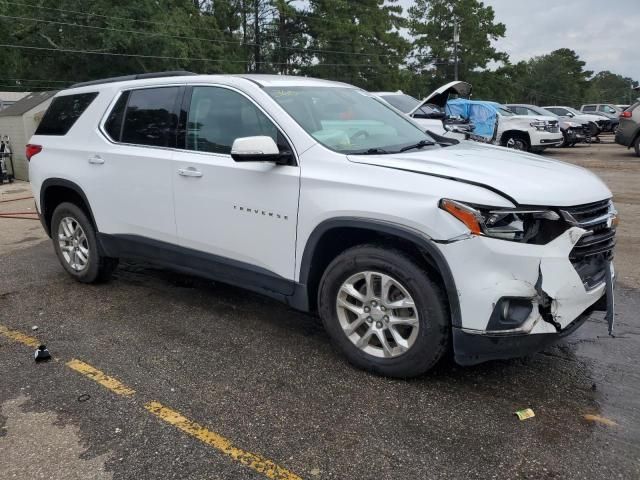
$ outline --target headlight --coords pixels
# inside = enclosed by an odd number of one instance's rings
[[[541,244],[546,243],[562,232],[561,222],[557,222],[560,218],[559,214],[552,210],[546,209],[513,209],[498,207],[492,207],[472,205],[449,199],[442,199],[439,204],[440,208],[448,212],[465,225],[473,235],[480,235],[512,241]],[[553,224],[550,229],[546,224]]]
[[[530,125],[538,130],[545,130],[546,126],[547,128],[548,123],[547,121],[539,120],[533,122],[531,122]]]

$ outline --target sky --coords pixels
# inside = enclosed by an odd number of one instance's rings
[[[484,4],[494,7],[496,21],[506,24],[506,36],[494,43],[498,49],[507,53],[513,62],[548,53],[559,48],[572,48],[586,64],[585,69],[595,71],[608,70],[640,81],[640,0],[483,0]],[[406,8],[414,2],[408,0],[401,0],[401,4]]]

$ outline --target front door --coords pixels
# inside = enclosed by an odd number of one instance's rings
[[[276,126],[249,98],[235,90],[218,86],[195,86],[188,89],[183,105],[185,129],[182,150],[175,154],[173,178],[177,232],[181,246],[204,254],[203,261],[219,262],[232,278],[226,279],[233,283],[241,283],[244,273],[251,282],[257,281],[264,288],[282,293],[291,293],[295,262],[295,249],[298,201],[300,182],[300,169],[293,161],[291,165],[277,165],[271,162],[237,163],[229,155],[235,138],[262,135],[272,136],[282,149],[290,148]]]

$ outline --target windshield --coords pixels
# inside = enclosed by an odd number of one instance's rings
[[[346,87],[266,87],[265,91],[307,132],[323,145],[335,151],[346,154],[363,153],[397,153],[401,148],[424,141],[433,141],[430,137],[411,121],[388,106],[381,100],[362,90]]]
[[[537,109],[536,109],[540,115],[545,115],[553,117],[556,117],[560,116],[551,111],[541,107],[537,107]]]
[[[393,95],[381,95],[380,97],[386,101],[391,105],[404,113],[408,113],[415,109],[421,102],[413,97],[405,94],[395,94]]]

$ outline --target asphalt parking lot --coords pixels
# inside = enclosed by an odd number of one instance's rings
[[[496,361],[464,369],[446,360],[425,376],[408,381],[385,379],[353,369],[335,352],[315,319],[258,295],[224,285],[158,270],[146,264],[122,264],[111,284],[95,286],[77,284],[60,268],[50,243],[37,221],[0,218],[0,479],[53,478],[76,479],[298,479],[459,479],[519,478],[528,479],[640,478],[640,291],[640,226],[633,223],[640,213],[640,160],[621,146],[607,143],[550,151],[545,156],[583,165],[602,177],[612,190],[621,218],[617,259],[617,337],[609,338],[602,315],[597,315],[561,343],[527,360]],[[32,353],[37,342],[46,343],[54,358],[49,363],[35,364]],[[25,195],[25,184],[0,186],[0,200]],[[529,407],[535,411],[536,417],[519,422],[513,411]],[[21,200],[10,208],[33,208],[32,200]]]

